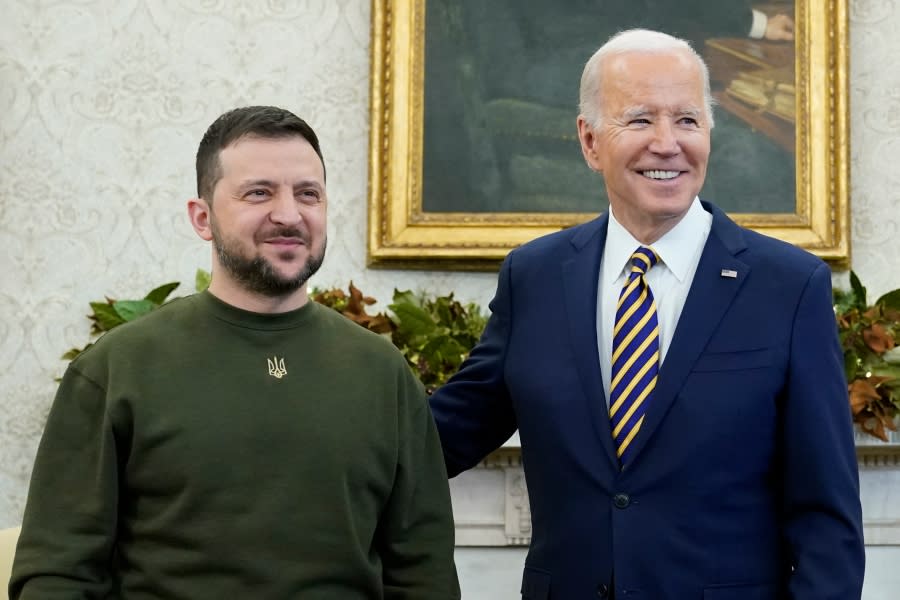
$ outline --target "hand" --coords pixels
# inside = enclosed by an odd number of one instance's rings
[[[778,14],[768,18],[764,38],[768,40],[779,41],[794,41],[794,23],[793,18],[785,14]]]

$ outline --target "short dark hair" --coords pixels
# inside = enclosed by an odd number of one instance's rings
[[[230,110],[219,117],[211,124],[201,140],[196,157],[197,190],[198,196],[211,203],[215,186],[222,176],[220,152],[238,139],[247,136],[252,136],[269,139],[286,138],[297,136],[304,138],[312,147],[322,161],[324,173],[325,165],[318,138],[313,130],[304,120],[287,110],[271,106],[249,106]]]

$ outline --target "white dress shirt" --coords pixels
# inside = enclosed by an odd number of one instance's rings
[[[659,327],[660,365],[664,360],[692,282],[711,227],[712,215],[704,210],[696,197],[688,211],[679,223],[651,246],[661,260],[644,276],[656,302]],[[612,338],[617,300],[629,273],[631,255],[641,244],[618,222],[610,208],[607,234],[601,262],[598,284],[597,323],[597,332],[602,379],[608,406],[611,375]]]

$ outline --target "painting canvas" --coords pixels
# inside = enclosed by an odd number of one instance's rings
[[[846,179],[846,7],[843,0],[810,6],[808,0],[779,0],[772,2],[685,0],[438,0],[404,2],[376,0],[373,5],[373,62],[369,253],[370,265],[491,268],[513,247],[538,235],[593,218],[608,206],[602,178],[585,166],[576,135],[578,91],[583,64],[607,37],[632,26],[662,30],[687,39],[708,63],[716,105],[710,164],[701,197],[716,203],[742,224],[808,248],[835,263],[848,258]],[[787,18],[793,25],[795,42],[751,38],[754,10],[769,17]]]

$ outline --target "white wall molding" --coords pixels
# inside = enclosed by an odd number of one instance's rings
[[[457,527],[456,537],[458,546],[484,547],[489,546],[528,546],[531,535],[530,509],[519,447],[504,447],[490,455],[475,468],[450,481]],[[867,545],[900,545],[900,444],[865,444],[857,447],[860,475],[861,500],[864,511],[864,532]]]
[[[860,495],[863,508],[864,522],[864,533],[867,546],[900,546],[900,444],[867,444],[857,446],[860,474]]]

